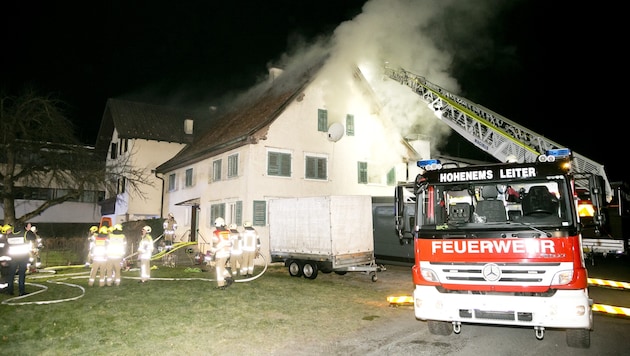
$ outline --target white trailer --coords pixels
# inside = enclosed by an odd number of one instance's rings
[[[324,273],[334,272],[341,275],[351,272],[364,272],[369,273],[373,282],[377,280],[376,272],[381,270],[375,263],[372,218],[372,204],[370,196],[326,196],[270,199],[269,204],[269,241],[271,262],[284,262],[291,276],[315,279],[320,271]]]

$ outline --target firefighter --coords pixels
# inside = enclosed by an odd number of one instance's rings
[[[20,296],[25,295],[25,281],[28,263],[32,247],[31,242],[26,240],[26,234],[19,233],[15,233],[12,226],[9,225],[6,231],[8,247],[8,255],[11,259],[9,263],[7,286],[7,293],[12,296],[14,292],[14,277],[17,271],[18,277],[18,291]]]
[[[243,226],[244,230],[242,233],[242,248],[243,252],[242,259],[241,272],[240,270],[241,275],[248,277],[252,277],[254,268],[254,260],[260,249],[260,241],[259,236],[256,230],[252,226],[251,222],[245,222]]]
[[[127,243],[126,238],[122,230],[123,229],[121,224],[115,224],[111,232],[109,233],[107,249],[107,286],[113,286],[111,285],[119,286],[121,281],[121,275],[122,261],[126,251]]]
[[[146,283],[150,278],[150,262],[154,246],[153,243],[153,239],[151,235],[152,230],[150,226],[144,226],[141,233],[141,239],[138,248],[138,252],[140,263],[140,279],[139,283]]]
[[[231,245],[231,249],[230,253],[229,262],[230,269],[229,270],[230,274],[233,276],[240,274],[240,269],[242,266],[242,254],[241,239],[241,235],[237,228],[237,224],[230,224],[229,229]]]
[[[99,282],[99,287],[105,286],[108,278],[107,263],[107,245],[109,238],[109,232],[107,226],[102,226],[94,236],[94,237],[90,243],[89,250],[89,259],[91,262],[91,269],[88,282],[88,286],[93,287],[97,275],[100,271]]]
[[[167,219],[163,222],[164,233],[163,231],[164,240],[160,247],[165,249],[167,251],[171,251],[175,235],[175,231],[177,228],[177,222],[174,218],[173,213],[169,213]]]
[[[33,273],[38,271],[36,270],[41,267],[41,263],[40,250],[43,246],[41,237],[37,234],[37,227],[29,223],[31,235],[26,239],[32,239],[31,242],[32,246],[30,264],[29,270]]]
[[[99,227],[94,225],[90,227],[89,232],[87,239],[87,252],[85,262],[85,267],[89,267],[92,262],[91,258],[91,254],[90,250],[92,245],[95,240],[96,236],[98,236],[99,231]]]
[[[0,227],[0,293],[7,293],[8,282],[9,272],[9,266],[10,258],[8,254],[8,244],[6,234],[6,229],[4,225]]]
[[[213,250],[215,258],[215,263],[217,284],[217,288],[224,290],[227,286],[231,285],[233,281],[227,267],[227,263],[230,256],[231,244],[229,230],[226,228],[224,219],[220,217],[215,219],[215,229],[213,232],[213,236],[212,240],[213,244]]]

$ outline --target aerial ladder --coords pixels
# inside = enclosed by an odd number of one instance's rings
[[[548,150],[564,148],[565,147],[492,111],[480,105],[458,96],[439,86],[430,82],[423,77],[401,68],[392,68],[386,64],[385,73],[388,77],[409,87],[425,101],[438,118],[450,126],[453,130],[473,144],[502,162],[511,160],[519,162],[534,162],[541,154],[545,154]],[[573,151],[572,156],[572,170],[578,174],[585,175],[600,176],[604,183],[606,202],[610,202],[614,196],[603,166]],[[589,179],[576,180],[576,185],[582,188],[588,189]]]

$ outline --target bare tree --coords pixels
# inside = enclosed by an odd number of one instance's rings
[[[30,90],[19,96],[0,96],[0,195],[4,208],[4,222],[13,225],[20,225],[51,207],[68,201],[77,200],[87,190],[113,191],[111,185],[123,176],[130,187],[140,196],[144,196],[141,189],[142,183],[147,181],[148,175],[141,170],[135,170],[125,162],[119,162],[115,169],[107,169],[105,161],[96,156],[93,147],[82,145],[74,134],[74,126],[66,117],[62,108],[63,103],[49,96],[43,97]],[[27,197],[33,188],[50,188],[59,188],[54,196],[49,197],[22,216],[16,216],[15,200]]]

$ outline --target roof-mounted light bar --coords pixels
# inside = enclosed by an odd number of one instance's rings
[[[428,160],[423,160],[417,161],[417,166],[425,170],[437,170],[442,168],[442,165],[440,160],[436,159],[426,159]]]
[[[546,151],[545,154],[542,154],[538,156],[538,161],[541,162],[553,162],[557,159],[560,159],[570,157],[572,153],[570,149],[566,148],[560,148],[558,149],[551,149]]]

